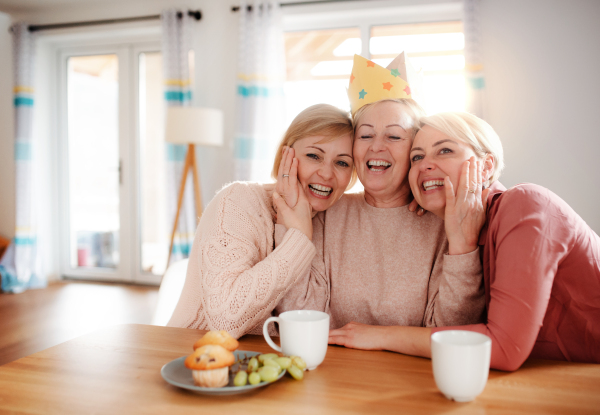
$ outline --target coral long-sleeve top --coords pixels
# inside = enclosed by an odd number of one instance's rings
[[[600,238],[563,200],[547,189],[534,184],[520,184],[508,190],[497,182],[492,185],[488,201],[487,222],[481,233],[479,243],[482,256],[487,312],[487,324],[437,328],[432,331],[455,329],[476,331],[488,335],[492,340],[491,368],[516,371],[528,357],[579,362],[600,363]]]

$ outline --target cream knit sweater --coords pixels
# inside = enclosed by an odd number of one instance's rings
[[[263,324],[289,289],[299,277],[310,274],[310,265],[315,255],[315,246],[300,230],[291,229],[284,233],[275,249],[274,247],[275,217],[271,199],[274,185],[236,182],[222,189],[207,206],[198,226],[190,255],[186,279],[181,296],[168,326],[201,329],[226,330],[236,338],[248,333],[261,334]],[[275,334],[272,325],[270,332]]]

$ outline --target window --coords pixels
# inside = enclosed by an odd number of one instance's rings
[[[464,38],[461,21],[369,26],[368,58],[382,66],[386,66],[403,50],[413,66],[422,76],[421,97],[420,103],[430,115],[439,111],[464,110],[465,100],[464,59]],[[285,85],[287,120],[288,124],[303,109],[310,105],[325,102],[349,111],[349,105],[346,93],[349,78],[352,68],[354,54],[360,54],[363,49],[360,28],[341,28],[336,29],[289,32],[285,33],[285,47],[287,71],[287,77]]]
[[[382,0],[377,2],[346,2],[342,4],[317,4],[284,8],[285,49],[287,69],[287,81],[285,86],[287,119],[288,123],[306,106],[322,102],[328,103],[347,110],[349,106],[346,93],[354,54],[358,54],[385,66],[401,52],[405,51],[414,68],[421,71],[423,82],[419,102],[429,114],[445,110],[462,110],[465,104],[464,55],[464,40],[462,25],[463,6],[461,2],[434,1],[430,0],[417,2]]]

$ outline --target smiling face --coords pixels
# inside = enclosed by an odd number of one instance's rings
[[[444,182],[445,177],[449,177],[455,191],[457,190],[463,163],[472,157],[478,158],[471,146],[458,139],[450,137],[444,133],[426,124],[417,134],[414,140],[410,155],[411,167],[409,175],[410,187],[415,198],[421,207],[443,218],[444,216],[446,200]],[[485,162],[483,173],[484,182],[490,177],[490,164]]]
[[[327,139],[322,136],[316,136],[304,138],[295,142],[292,147],[295,151],[295,156],[298,160],[298,179],[314,212],[323,211],[329,208],[342,196],[348,185],[352,176],[353,167],[352,150],[352,137],[348,134],[328,142],[320,142]]]
[[[396,102],[385,101],[380,103],[360,117],[356,126],[353,152],[358,176],[365,189],[365,198],[370,205],[377,207],[395,207],[402,206],[410,202],[410,189],[408,181],[408,171],[410,166],[409,153],[414,135],[413,129],[406,126],[411,124],[410,119],[405,112],[405,106]]]

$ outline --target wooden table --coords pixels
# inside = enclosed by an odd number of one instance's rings
[[[165,363],[192,352],[192,345],[204,332],[192,330],[141,325],[121,325],[86,335],[4,365],[0,367],[0,413],[70,414],[122,414],[279,414],[418,413],[512,414],[567,413],[585,414],[600,413],[600,365],[542,361],[529,361],[515,373],[492,371],[486,389],[474,402],[461,404],[446,400],[435,387],[430,360],[386,352],[371,352],[329,346],[325,362],[313,372],[305,372],[304,381],[295,381],[287,375],[278,382],[243,395],[217,397],[200,395],[172,386],[161,378],[160,369]],[[262,337],[245,335],[240,341],[240,349],[264,352],[271,351]]]

